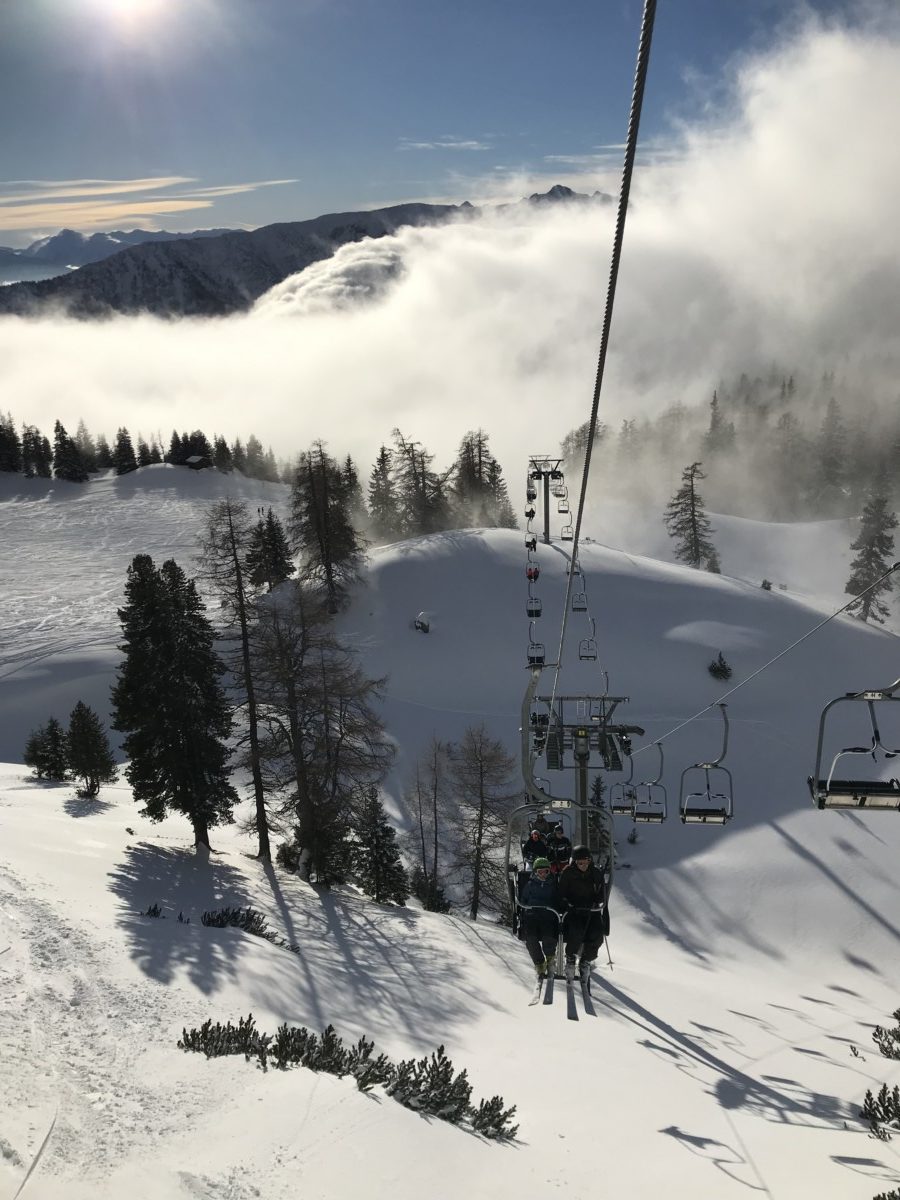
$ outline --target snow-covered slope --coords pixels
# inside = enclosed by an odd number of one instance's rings
[[[0,1109],[0,1196],[14,1193],[57,1110],[56,1125],[27,1197],[228,1197],[481,1196],[504,1200],[563,1191],[576,1198],[632,1196],[726,1200],[753,1190],[780,1200],[865,1199],[900,1183],[897,1149],[870,1141],[854,1116],[867,1086],[900,1080],[900,1068],[873,1053],[870,1030],[900,1004],[897,814],[818,813],[806,792],[819,709],[829,697],[900,675],[895,637],[840,618],[735,695],[729,705],[737,816],[726,829],[684,828],[674,819],[628,846],[622,829],[610,944],[615,965],[596,981],[598,1016],[568,1023],[563,1006],[527,1008],[529,968],[522,946],[493,924],[375,906],[348,890],[329,896],[252,861],[252,844],[235,829],[214,831],[212,858],[197,860],[184,822],[143,823],[121,783],[87,806],[67,789],[36,786],[12,765],[0,781],[1,985],[12,1000],[0,1009]],[[129,557],[139,550],[189,563],[199,504],[237,481],[159,468],[78,490],[63,504],[58,485],[18,484],[19,498],[0,503],[0,531],[5,534],[4,594],[12,594],[0,716],[26,729],[84,696],[100,709],[115,659],[115,610]],[[464,530],[373,550],[365,586],[340,620],[371,672],[389,675],[385,716],[400,753],[388,790],[397,802],[408,769],[433,733],[449,739],[477,719],[516,748],[527,633],[522,533]],[[717,697],[706,663],[722,649],[740,680],[821,619],[821,606],[733,579],[714,577],[593,543],[581,551],[603,665],[648,742]],[[299,1071],[265,1076],[241,1060],[205,1061],[174,1049],[182,1027],[250,1012],[270,1031],[281,1020],[371,1036],[392,1056],[425,1053],[441,1041],[481,1094],[519,1105],[520,1141],[502,1148],[356,1091],[350,1083]],[[299,957],[238,932],[201,927],[203,909],[248,902],[266,912],[273,927],[302,948]],[[681,768],[719,748],[720,724],[707,716],[666,743],[666,781],[673,801]],[[540,552],[543,637],[553,658],[567,560],[560,545]],[[597,670],[568,653],[563,679],[572,690],[598,684]],[[243,482],[250,503],[284,499],[284,488]],[[409,620],[423,608],[432,616],[429,636],[412,631]],[[154,902],[164,906],[165,922],[135,915]],[[766,551],[758,545],[746,559],[754,577]]]

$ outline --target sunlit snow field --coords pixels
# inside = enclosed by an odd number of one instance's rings
[[[729,700],[736,818],[726,829],[684,828],[675,818],[629,845],[621,825],[608,965],[594,982],[598,1016],[567,1022],[564,1003],[528,1008],[530,968],[523,946],[492,923],[373,905],[351,889],[324,894],[284,873],[262,870],[236,826],[212,831],[213,856],[195,857],[186,821],[143,822],[122,780],[92,804],[76,801],[71,787],[34,785],[18,762],[27,731],[84,698],[105,715],[118,631],[115,614],[130,556],[140,551],[191,566],[203,503],[230,490],[256,504],[285,505],[286,488],[159,467],[82,488],[6,479],[0,501],[4,614],[0,675],[0,868],[0,1197],[13,1197],[54,1119],[56,1124],[24,1199],[205,1198],[480,1196],[516,1200],[524,1194],[724,1200],[754,1192],[781,1200],[865,1200],[900,1183],[900,1153],[868,1138],[856,1115],[867,1087],[900,1082],[900,1065],[879,1058],[870,1034],[900,1003],[899,815],[815,812],[806,790],[821,705],[843,691],[886,684],[900,674],[896,637],[842,617]],[[610,690],[629,696],[627,719],[647,728],[644,746],[720,694],[705,665],[722,649],[740,681],[841,603],[848,525],[778,526],[719,520],[724,577],[716,578],[649,557],[607,548],[622,541],[589,519],[581,558]],[[434,733],[449,739],[480,718],[516,753],[527,636],[522,532],[461,531],[372,550],[364,584],[339,622],[371,673],[388,675],[384,717],[399,751],[386,791],[394,813],[409,770]],[[260,1071],[240,1060],[185,1055],[174,1047],[183,1027],[252,1013],[266,1030],[283,1021],[371,1036],[393,1058],[428,1052],[442,1042],[456,1065],[467,1068],[477,1097],[498,1094],[518,1106],[519,1140],[500,1147],[327,1076]],[[664,744],[671,809],[683,767],[718,750],[722,726],[710,713]],[[237,931],[201,927],[200,912],[227,904],[251,904],[302,951],[299,957]],[[564,547],[540,548],[543,639],[553,647],[566,577]],[[597,672],[570,653],[563,679],[572,689],[599,688]],[[433,619],[427,638],[411,631],[410,618],[425,608]],[[808,546],[832,565],[810,574],[803,553]],[[637,756],[635,774],[656,769],[654,753]],[[763,576],[787,584],[787,592],[761,590]],[[166,921],[136,915],[158,902]]]

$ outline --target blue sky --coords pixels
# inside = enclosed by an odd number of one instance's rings
[[[529,182],[583,184],[617,180],[642,6],[640,0],[457,0],[449,5],[426,0],[4,0],[0,14],[0,245],[19,246],[56,229],[249,227],[413,199],[475,201]],[[663,154],[679,123],[723,102],[740,57],[776,43],[799,12],[852,19],[858,5],[845,0],[660,0],[641,138],[648,149]]]

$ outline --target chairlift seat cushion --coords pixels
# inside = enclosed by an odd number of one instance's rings
[[[829,784],[829,780],[819,780],[814,794],[817,805],[820,809],[829,808],[871,808],[900,811],[900,783],[897,779],[883,780],[840,780],[832,779]]]
[[[730,818],[731,814],[727,808],[698,807],[694,806],[689,807],[685,806],[682,810],[681,815],[682,823],[725,824]]]

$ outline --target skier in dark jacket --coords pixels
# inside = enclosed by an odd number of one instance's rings
[[[557,825],[548,841],[548,851],[547,856],[551,863],[551,869],[553,873],[561,873],[570,861],[572,849],[572,843],[560,825]]]
[[[532,864],[539,857],[546,858],[548,854],[548,846],[540,832],[534,828],[523,845],[523,858],[527,864]]]
[[[551,970],[558,940],[559,922],[558,915],[561,905],[557,880],[550,872],[550,862],[544,857],[537,857],[534,862],[533,872],[518,897],[523,906],[522,925],[525,943],[540,978]]]
[[[559,875],[559,888],[562,899],[568,906],[564,927],[567,967],[573,967],[580,951],[579,971],[588,976],[601,944],[609,929],[605,877],[603,872],[593,864],[590,849],[582,846],[573,851],[571,864]]]

